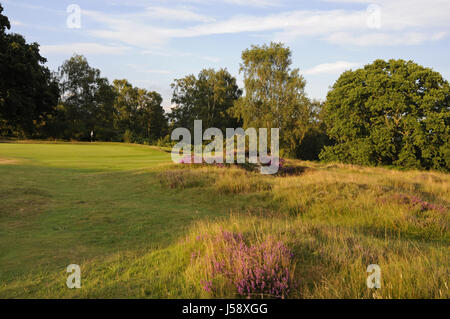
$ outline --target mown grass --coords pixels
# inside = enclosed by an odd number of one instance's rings
[[[204,236],[214,236],[223,231],[243,234],[249,245],[256,245],[272,238],[285,244],[293,253],[293,269],[298,286],[291,290],[288,298],[448,298],[450,176],[444,173],[394,170],[335,164],[331,165],[289,160],[289,165],[298,167],[301,174],[294,176],[264,176],[235,167],[225,168],[171,164],[169,154],[147,147],[127,145],[86,143],[81,145],[65,144],[0,144],[0,175],[0,297],[79,298],[119,297],[156,298],[182,298],[241,297],[226,278],[212,278],[208,270],[207,253],[218,249]],[[66,266],[73,263],[81,265],[83,288],[74,290],[66,288]],[[366,287],[366,267],[371,264],[379,264],[382,272],[382,289],[371,290]],[[414,196],[431,205],[424,207],[402,199]],[[205,280],[213,280],[214,290],[208,293],[201,284]]]

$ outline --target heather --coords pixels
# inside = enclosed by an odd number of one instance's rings
[[[249,243],[241,233],[234,233],[223,230],[212,236],[199,236],[195,239],[203,242],[205,249],[204,255],[193,253],[193,262],[203,263],[206,278],[202,280],[203,289],[213,296],[215,292],[214,282],[221,278],[241,297],[272,298],[286,298],[294,287],[292,258],[293,254],[282,242],[269,237],[257,243]]]

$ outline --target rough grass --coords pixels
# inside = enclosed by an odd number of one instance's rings
[[[0,297],[81,298],[115,297],[160,298],[221,298],[242,297],[229,278],[238,278],[239,270],[229,276],[211,276],[211,256],[225,256],[223,246],[211,240],[224,232],[242,235],[248,247],[259,247],[268,241],[283,243],[294,255],[287,264],[293,277],[287,298],[449,298],[449,221],[450,175],[436,172],[404,171],[336,164],[324,164],[296,161],[287,162],[303,173],[297,176],[264,176],[235,167],[223,168],[204,166],[169,164],[169,155],[151,148],[114,144],[97,145],[59,145],[63,149],[54,149],[46,145],[0,144],[0,157],[20,161],[13,165],[0,165]],[[65,284],[68,275],[64,269],[71,263],[80,264],[82,272],[82,289],[69,290]],[[371,290],[366,287],[367,267],[371,264],[380,264],[382,275],[382,289]],[[258,298],[271,296],[251,295]]]

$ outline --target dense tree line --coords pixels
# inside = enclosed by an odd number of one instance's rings
[[[210,69],[204,69],[197,76],[193,75],[189,75],[181,79],[176,79],[172,85],[173,93],[172,103],[176,104],[169,115],[173,128],[184,127],[193,130],[194,120],[201,119],[205,128],[214,127],[221,129],[223,132],[227,128],[231,128],[238,127],[240,124],[237,118],[233,117],[230,111],[234,104],[242,95],[242,91],[236,83],[236,79],[225,69],[221,69],[217,71]]]
[[[152,143],[167,134],[167,120],[161,105],[162,99],[158,93],[134,87],[126,80],[114,80],[112,85],[106,78],[101,76],[100,70],[90,67],[86,59],[79,55],[74,55],[61,66],[56,75],[59,85],[60,100],[48,125],[48,135],[55,138],[83,140],[90,139],[90,133],[94,132],[96,140]]]
[[[151,143],[167,134],[167,120],[161,105],[162,97],[156,92],[134,87],[126,80],[114,80],[112,84],[105,78],[101,76],[100,70],[90,67],[86,59],[79,55],[74,55],[59,68],[56,77],[59,83],[60,99],[49,127],[51,131],[50,136],[65,139],[74,139],[81,140],[90,139],[90,133],[94,132],[96,140]]]
[[[344,72],[330,90],[325,102],[311,101],[304,92],[306,83],[299,70],[292,67],[291,50],[280,43],[251,47],[243,52],[240,70],[244,80],[244,89],[239,88],[237,81],[226,69],[204,69],[197,75],[188,75],[173,82],[172,110],[165,114],[160,94],[135,87],[125,79],[110,82],[81,55],[73,55],[53,75],[45,66],[46,59],[40,55],[38,43],[28,44],[20,34],[8,33],[10,26],[8,18],[1,14],[4,9],[0,6],[0,136],[89,140],[93,131],[96,140],[133,142],[150,144],[169,145],[171,130],[180,127],[193,128],[194,119],[202,119],[204,128],[216,127],[224,131],[228,127],[280,128],[280,145],[282,154],[307,160],[335,161],[365,165],[394,165],[399,167],[450,170],[450,84],[439,73],[410,61],[396,60],[378,60],[358,70]]]
[[[91,139],[91,132],[94,132],[96,140],[153,143],[167,134],[167,118],[161,105],[163,99],[158,93],[134,87],[127,80],[115,80],[112,85],[106,78],[101,76],[100,70],[91,67],[85,57],[76,55],[64,62],[57,72],[51,73],[44,65],[46,61],[39,53],[38,43],[28,44],[21,35],[7,32],[10,28],[10,23],[7,17],[1,14],[4,8],[0,5],[0,135],[23,138],[45,138],[87,140]]]
[[[18,135],[30,137],[36,137],[41,126],[45,125],[47,117],[51,114],[58,99],[58,86],[50,71],[43,64],[47,61],[39,53],[39,46],[37,43],[27,44],[25,40],[21,35],[7,32],[11,27],[7,16],[2,15],[3,8],[0,4],[0,126],[0,134],[5,135]]]

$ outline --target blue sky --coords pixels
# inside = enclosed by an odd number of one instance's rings
[[[344,70],[357,68],[378,58],[386,59],[395,58],[409,59],[440,72],[447,80],[450,73],[450,0],[444,0],[296,0],[272,1],[266,0],[123,0],[0,0],[12,24],[12,31],[24,35],[29,42],[39,42],[42,53],[48,60],[48,67],[54,70],[74,53],[85,55],[91,65],[100,69],[109,80],[127,78],[133,85],[160,92],[163,97],[166,110],[170,107],[171,92],[170,85],[174,79],[193,73],[197,74],[203,68],[216,68],[225,67],[242,82],[239,70],[241,52],[252,45],[280,41],[286,43],[292,50],[293,67],[298,68],[307,80],[306,90],[310,98],[324,99],[329,88]],[[81,28],[69,28],[66,23],[69,16],[67,8],[71,3],[81,7]]]

